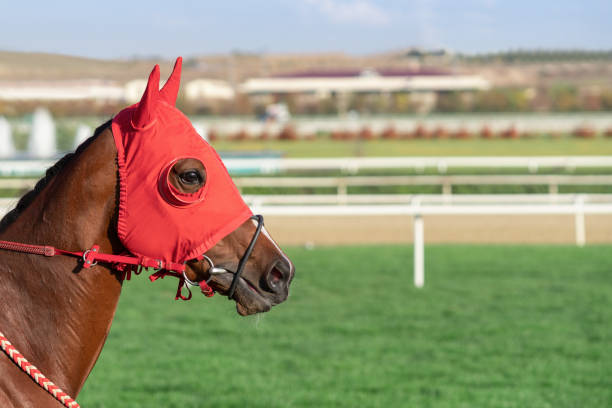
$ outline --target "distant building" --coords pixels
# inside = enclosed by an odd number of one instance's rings
[[[277,93],[311,93],[318,94],[372,92],[434,92],[480,90],[486,90],[490,88],[490,84],[486,79],[475,75],[457,75],[436,71],[368,70],[354,71],[315,71],[283,75],[267,78],[250,78],[241,85],[240,90],[248,94]]]
[[[13,101],[29,101],[33,100],[50,101],[75,100],[90,100],[94,99],[108,101],[124,100],[124,88],[116,83],[110,81],[96,80],[59,80],[57,81],[0,81],[0,100]]]
[[[416,110],[426,112],[436,105],[437,94],[447,92],[469,92],[487,90],[492,86],[487,80],[477,75],[459,75],[433,70],[406,71],[402,70],[368,69],[364,70],[330,71],[314,71],[282,75],[266,78],[254,78],[246,80],[240,87],[240,91],[250,96],[252,101],[261,104],[290,100],[296,106],[314,105],[324,99],[334,99],[337,112],[346,112],[350,107],[350,99],[359,95],[371,98],[378,98],[378,101],[369,101],[370,105],[377,103],[381,106],[389,105],[383,99],[389,99],[391,95],[408,94]]]
[[[204,100],[204,99],[231,100],[235,98],[235,91],[226,81],[209,79],[197,79],[188,82],[184,88],[184,94],[186,99],[191,101]]]
[[[124,93],[124,97],[126,101],[130,103],[134,103],[139,102],[146,88],[147,80],[143,79],[137,79],[129,81],[125,84],[123,89]]]
[[[202,78],[193,80],[188,82],[183,85],[182,90],[183,94],[187,101],[196,103],[205,101],[232,100],[235,96],[235,91],[226,81]],[[129,81],[125,86],[125,97],[128,102],[135,102],[139,101],[146,87],[147,81],[142,79]]]
[[[25,81],[0,81],[0,100],[13,101],[46,101],[87,100],[111,101],[135,103],[139,101],[146,87],[147,81],[142,79],[138,79],[127,82],[123,85],[114,81],[92,80]],[[206,79],[196,79],[185,84],[183,89],[185,97],[189,100],[197,101],[202,100],[232,100],[235,96],[235,92],[225,81]]]

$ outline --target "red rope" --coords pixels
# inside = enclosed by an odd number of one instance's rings
[[[59,255],[65,255],[83,258],[84,262],[83,267],[88,268],[92,266],[97,262],[111,263],[125,266],[126,265],[140,266],[148,268],[162,269],[180,272],[185,271],[185,266],[183,263],[169,262],[142,256],[138,257],[126,255],[119,255],[100,253],[98,244],[85,251],[68,251],[48,246],[26,244],[9,241],[4,241],[0,240],[0,249],[47,256],[48,257]]]
[[[30,253],[47,256],[55,256],[55,250],[53,247],[47,246],[30,245],[8,241],[0,241],[0,249],[3,249],[20,252]]]
[[[1,331],[0,333],[0,346],[5,353],[25,372],[39,385],[66,407],[69,408],[80,408],[80,405],[72,398],[46,377],[17,350],[4,335]]]
[[[166,276],[173,276],[178,278],[179,282],[176,294],[175,299],[189,300],[191,296],[190,290],[188,296],[181,295],[182,290],[185,285],[185,279],[183,273],[185,270],[185,263],[165,262],[161,260],[147,257],[138,257],[126,255],[119,255],[100,253],[98,245],[93,245],[89,250],[73,252],[55,248],[50,246],[33,245],[0,240],[0,249],[42,255],[49,257],[60,255],[72,256],[82,258],[84,268],[90,268],[98,262],[111,263],[116,270],[124,272],[124,278],[129,281],[133,267],[138,267],[153,268],[157,270],[150,278],[151,282]],[[210,297],[214,295],[214,290],[204,281],[199,283],[202,292],[205,296]]]
[[[0,249],[46,256],[50,257],[60,255],[72,256],[82,258],[84,268],[89,268],[95,265],[98,261],[113,264],[115,269],[124,272],[124,278],[129,280],[132,267],[141,267],[154,268],[159,270],[150,276],[151,282],[169,275],[179,278],[179,283],[175,299],[190,300],[192,291],[188,290],[188,296],[182,295],[182,288],[186,287],[184,274],[185,264],[170,262],[144,257],[137,257],[125,255],[119,255],[100,253],[98,244],[88,250],[73,252],[59,249],[49,246],[32,245],[0,240]],[[25,372],[38,384],[65,406],[69,408],[80,408],[79,404],[47,378],[18,351],[0,331],[0,345],[3,351]],[[203,281],[199,283],[203,294],[208,297],[212,296],[215,291]]]

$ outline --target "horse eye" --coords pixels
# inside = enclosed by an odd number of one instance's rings
[[[190,185],[195,185],[203,183],[203,179],[199,172],[195,170],[190,170],[185,172],[184,172],[179,175],[180,180],[185,184]]]

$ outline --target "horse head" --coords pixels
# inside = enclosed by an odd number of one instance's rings
[[[0,222],[0,336],[4,350],[7,344],[4,333],[14,339],[17,348],[7,352],[10,358],[0,358],[0,407],[50,406],[49,393],[62,402],[67,402],[65,392],[76,396],[93,366],[108,335],[124,279],[140,267],[155,267],[151,280],[170,275],[179,278],[178,298],[188,299],[186,285],[198,286],[209,296],[214,290],[236,301],[238,313],[242,315],[264,312],[286,299],[295,267],[265,230],[262,217],[254,215],[244,202],[217,153],[196,132],[188,119],[175,106],[180,81],[181,61],[180,57],[168,82],[159,90],[159,66],[153,69],[141,101],[121,111],[71,154],[58,161]],[[16,349],[35,362],[63,391],[41,378],[38,369],[32,372]],[[29,373],[36,383],[19,371],[20,367]]]
[[[238,312],[243,315],[266,311],[287,298],[290,283],[294,274],[294,266],[261,224],[264,220],[254,215],[244,202],[217,153],[195,130],[188,118],[175,107],[180,81],[182,59],[178,57],[171,75],[163,88],[159,89],[159,66],[155,66],[149,77],[148,83],[140,102],[121,111],[112,121],[112,132],[117,149],[120,180],[118,235],[125,248],[133,254],[185,265],[184,280],[189,283],[207,282],[215,290],[236,301]]]

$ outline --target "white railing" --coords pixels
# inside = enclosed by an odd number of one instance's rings
[[[612,175],[415,175],[413,176],[358,176],[336,177],[235,177],[234,181],[238,188],[253,187],[294,188],[313,187],[334,188],[339,196],[347,196],[348,187],[381,186],[411,186],[440,185],[443,194],[452,194],[454,185],[538,185],[547,186],[549,194],[557,194],[561,185],[612,185]],[[33,187],[38,180],[34,178],[0,178],[0,188],[28,189]],[[342,198],[345,202],[348,198]]]
[[[421,171],[427,168],[435,168],[442,173],[446,172],[448,168],[454,167],[461,168],[469,167],[484,168],[525,168],[532,172],[537,172],[539,168],[548,167],[571,169],[582,167],[612,167],[612,156],[544,156],[522,157],[515,156],[503,157],[481,157],[477,156],[453,157],[426,157],[413,156],[409,157],[375,157],[353,158],[355,157],[290,159],[284,158],[254,158],[250,159],[232,158],[227,158],[223,161],[231,172],[258,168],[263,173],[271,173],[301,170],[335,170],[353,174],[364,169],[376,169],[409,168]]]
[[[454,195],[424,194],[352,194],[342,197],[335,194],[272,195],[253,195],[243,194],[243,198],[250,206],[277,205],[300,205],[332,204],[336,205],[343,204],[353,205],[358,204],[376,205],[383,204],[413,204],[417,199],[422,204],[559,204],[573,204],[579,195],[585,203],[607,203],[612,204],[612,194],[485,194],[460,194]]]
[[[544,167],[563,168],[569,170],[582,167],[612,167],[612,156],[579,156],[487,157],[474,156],[456,157],[428,157],[413,156],[409,157],[368,157],[360,158],[348,157],[326,158],[225,158],[223,160],[230,173],[235,174],[247,173],[252,174],[266,174],[290,171],[308,171],[316,170],[339,171],[349,174],[356,174],[359,170],[370,169],[414,169],[419,172],[427,168],[435,168],[441,173],[445,173],[448,168],[524,168],[533,173]],[[0,160],[0,176],[42,176],[46,169],[54,164],[55,160]]]
[[[415,175],[413,176],[361,176],[339,177],[256,177],[234,178],[235,183],[239,189],[250,187],[298,188],[303,187],[332,187],[336,189],[338,195],[342,196],[347,195],[347,187],[364,186],[407,186],[442,185],[442,194],[452,194],[452,185],[547,185],[549,193],[554,194],[558,193],[560,185],[612,185],[612,175],[445,175]]]
[[[598,132],[604,132],[612,126],[612,116],[608,113],[581,113],[525,114],[468,114],[436,114],[411,116],[366,116],[349,118],[327,117],[295,117],[291,119],[290,124],[295,127],[297,133],[301,135],[311,135],[320,132],[347,131],[357,132],[368,127],[374,134],[379,134],[386,129],[392,128],[399,132],[413,133],[419,127],[431,133],[441,127],[450,133],[460,130],[465,130],[477,136],[485,126],[496,133],[512,128],[519,131],[537,134],[542,133],[570,133],[581,127],[586,127]],[[244,118],[201,118],[193,117],[194,123],[200,123],[222,135],[234,134],[240,131],[244,131],[253,136],[266,132],[271,135],[278,134],[285,125],[278,122],[266,122],[251,120]]]
[[[481,203],[445,203],[441,201],[436,204],[423,202],[418,196],[412,198],[410,204],[348,205],[344,204],[340,205],[266,205],[256,204],[252,206],[253,211],[264,215],[283,216],[372,216],[381,215],[412,216],[414,227],[414,283],[416,287],[423,287],[425,282],[424,231],[423,215],[574,215],[576,245],[584,246],[586,241],[585,214],[612,214],[612,202],[608,196],[607,202],[598,202],[593,198],[591,203],[588,196],[578,195],[569,197],[565,197],[565,202],[552,203],[543,201],[530,203],[517,201],[508,203],[497,202]]]
[[[425,282],[424,231],[424,215],[574,215],[575,241],[577,246],[585,246],[586,239],[585,214],[612,214],[612,195],[602,194],[587,194],[531,195],[459,195],[452,196],[428,195],[347,195],[348,202],[338,202],[336,196],[245,196],[245,200],[249,203],[254,213],[275,216],[373,216],[384,215],[413,217],[414,232],[414,283],[416,287],[423,287]],[[1,198],[0,203],[0,213],[4,214],[16,204],[18,198]]]

